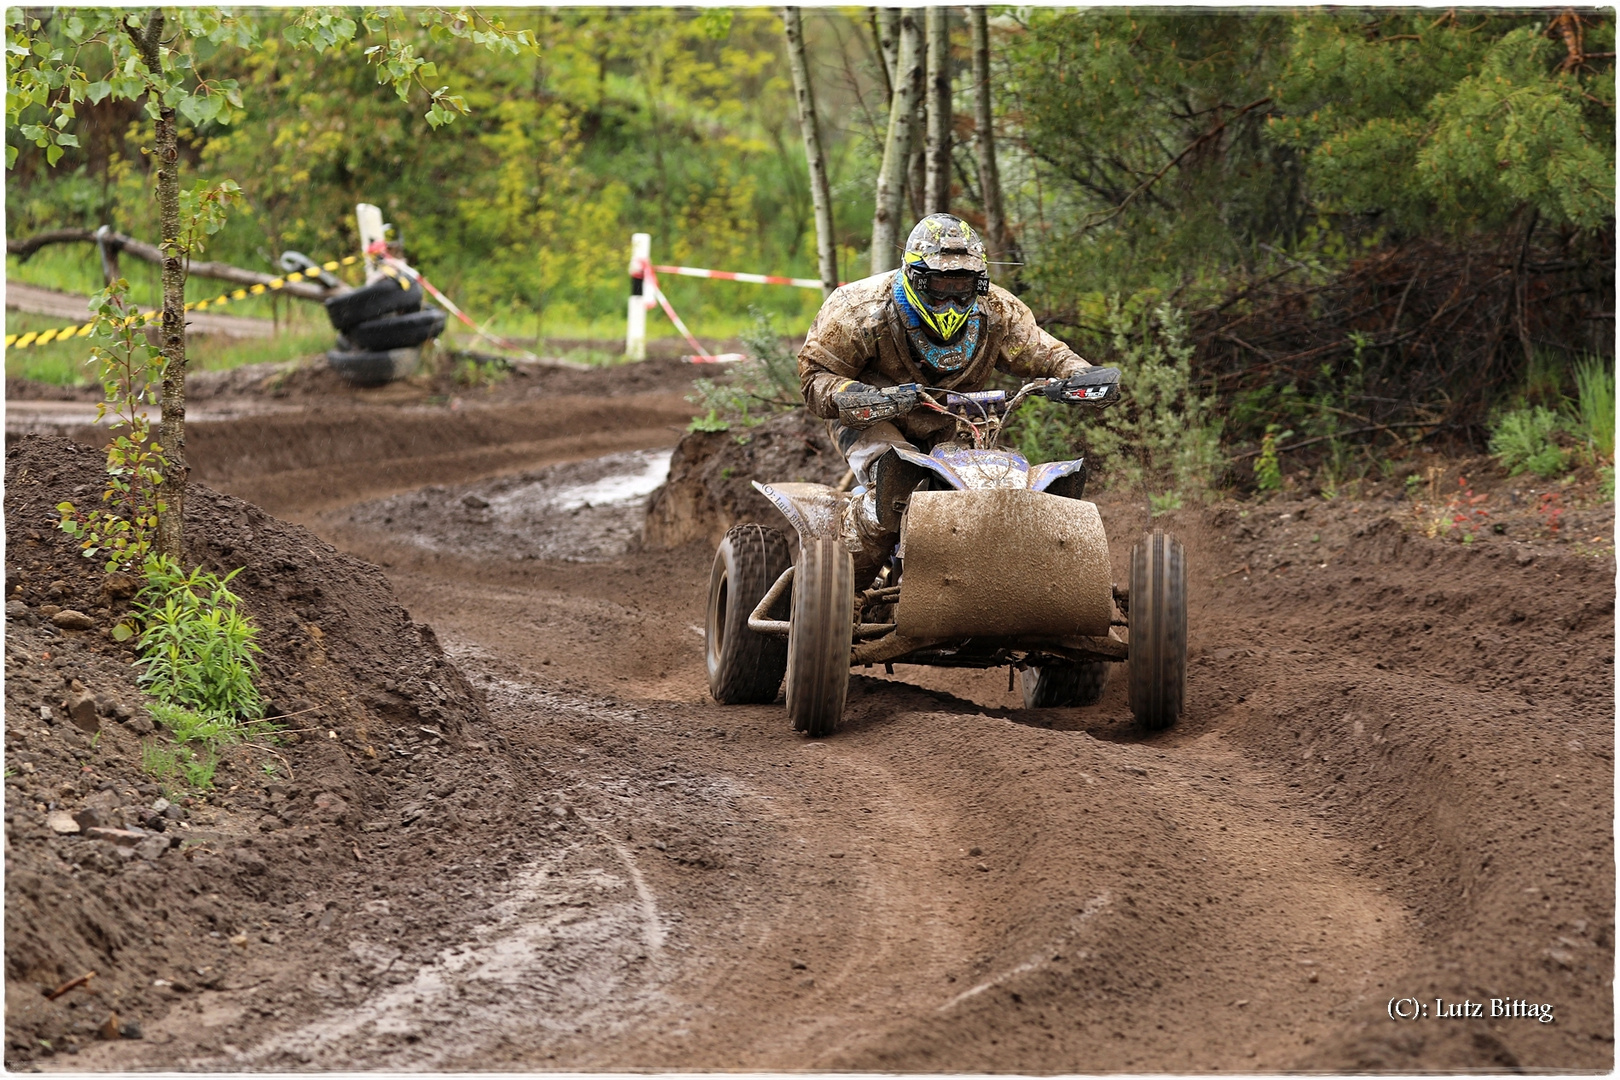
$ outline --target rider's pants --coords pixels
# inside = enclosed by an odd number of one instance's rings
[[[844,511],[842,541],[854,558],[858,588],[864,588],[875,574],[886,564],[898,540],[898,534],[884,530],[878,519],[872,466],[883,454],[896,447],[917,449],[892,422],[882,422],[861,431],[830,421],[831,434],[854,474],[856,487],[865,491],[850,500]]]

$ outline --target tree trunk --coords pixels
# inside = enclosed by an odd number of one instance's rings
[[[869,272],[876,274],[899,266],[899,226],[905,198],[911,153],[911,126],[914,121],[921,80],[921,36],[915,11],[908,9],[901,12],[895,78],[883,158],[877,182]]]
[[[838,284],[837,262],[831,201],[825,161],[820,138],[814,99],[806,58],[800,10],[790,6],[782,12],[790,64],[798,107],[799,122],[804,142],[816,223],[818,267],[824,295],[829,296]]]
[[[924,207],[927,214],[950,212],[952,113],[951,75],[949,65],[948,9],[941,7],[931,7],[926,10],[927,42],[927,164]]]
[[[914,70],[916,78],[913,112],[910,119],[910,155],[907,167],[907,196],[910,212],[910,220],[914,222],[926,215],[926,72],[924,14],[919,10],[915,16],[918,26],[918,59]]]
[[[990,52],[987,9],[983,7],[970,8],[975,90],[975,138],[986,227],[985,232],[989,258],[993,261],[1006,261],[1011,250],[1004,214],[994,142],[990,76]]]
[[[159,494],[166,508],[159,518],[156,547],[158,552],[178,562],[182,561],[184,506],[188,473],[185,443],[185,391],[186,357],[184,297],[186,266],[180,242],[177,124],[175,107],[161,107],[155,125],[154,153],[157,169],[156,182],[160,224],[159,246],[163,253],[162,282],[161,347],[166,363],[161,392],[161,417],[157,436],[167,462]],[[152,10],[143,34],[129,31],[154,81],[162,78],[160,46],[165,17],[159,9]]]
[[[896,9],[874,9],[870,12],[870,22],[874,44],[879,61],[886,96],[892,101],[894,71],[897,61],[900,10]]]

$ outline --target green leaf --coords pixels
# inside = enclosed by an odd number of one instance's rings
[[[112,84],[105,80],[100,80],[89,85],[86,89],[86,95],[93,104],[98,104],[112,93]]]

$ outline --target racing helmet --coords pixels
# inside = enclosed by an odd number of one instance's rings
[[[982,296],[989,292],[985,244],[968,223],[950,214],[939,213],[927,216],[915,225],[905,245],[902,272],[904,296],[927,335],[949,345],[962,335]]]

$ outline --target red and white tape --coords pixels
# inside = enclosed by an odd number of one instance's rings
[[[420,284],[450,313],[471,329],[475,334],[499,348],[517,352],[526,360],[538,359],[534,355],[515,343],[490,334],[482,327],[476,324],[456,305],[433,285],[417,270],[403,260],[386,255],[386,245],[379,241],[365,250],[368,255],[380,256],[382,262],[395,268]]]
[[[819,280],[722,271],[717,270],[679,266],[654,266],[650,268],[655,272],[674,275],[744,282],[749,283],[773,285],[785,285],[802,288],[821,289],[823,285]]]

